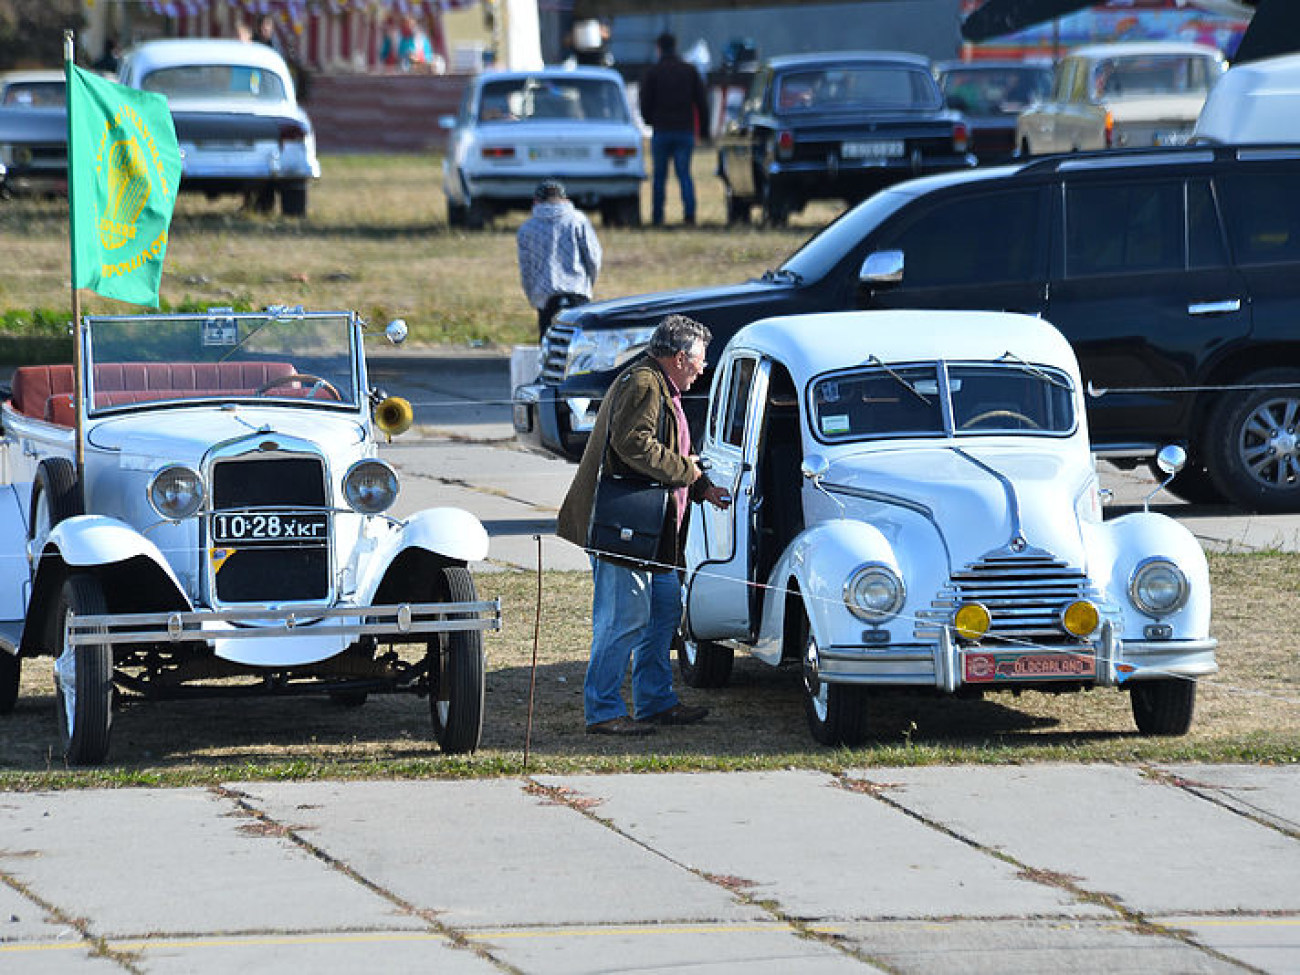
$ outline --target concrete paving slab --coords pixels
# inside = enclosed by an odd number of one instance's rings
[[[1071,920],[1007,919],[990,921],[880,921],[831,926],[827,928],[897,975],[1088,975],[1240,975],[1242,968],[1173,938],[1143,933],[1119,922]]]
[[[637,973],[689,972],[693,975],[729,975],[740,971],[750,975],[862,975],[881,970],[829,945],[800,936],[785,924],[713,925],[664,925],[594,927],[590,928],[536,928],[482,932],[480,936],[494,944],[494,954],[530,975],[630,975]]]
[[[1166,766],[1161,770],[1180,777],[1184,787],[1198,794],[1212,797],[1243,813],[1300,836],[1300,768],[1284,767],[1202,765]]]
[[[385,975],[488,975],[501,971],[490,959],[478,956],[472,948],[457,947],[440,934],[413,932],[339,932],[316,934],[178,939],[150,939],[146,941],[109,943],[111,949],[139,953],[139,968],[151,975],[228,975],[235,972],[264,973],[310,973],[314,975],[352,975],[381,972]]]
[[[274,821],[301,825],[311,842],[360,875],[420,909],[437,911],[441,921],[457,929],[550,924],[612,924],[637,922],[744,921],[764,918],[760,910],[739,904],[729,893],[571,809],[526,791],[526,783],[513,779],[484,782],[382,782],[243,784],[237,788]]]
[[[1114,896],[1130,908],[1144,913],[1300,911],[1300,842],[1134,769],[1125,767],[1036,765],[1031,767],[937,767],[910,769],[869,769],[853,775],[885,787],[890,801],[983,847],[1006,852],[1028,868],[1062,874],[1088,891]]]
[[[237,811],[233,803],[198,789],[133,789],[6,795],[0,848],[35,851],[36,855],[1,860],[5,873],[68,917],[88,918],[92,933],[105,937],[202,932],[246,932],[425,927],[418,919],[401,916],[391,904]]]
[[[1237,916],[1221,918],[1193,917],[1174,917],[1158,919],[1161,925],[1184,930],[1197,943],[1205,945],[1270,975],[1300,975],[1300,917]]]
[[[17,975],[121,975],[123,969],[117,961],[91,953],[92,948],[77,936],[70,940],[55,942],[7,944],[0,943],[0,971]]]
[[[870,796],[838,788],[830,775],[803,772],[537,777],[543,782],[601,802],[594,812],[625,834],[689,869],[728,879],[757,900],[774,900],[787,915],[821,920],[884,917],[1047,915],[1095,916],[1101,911],[1063,891],[1021,879],[1014,867],[924,825]]]
[[[0,951],[11,942],[36,941],[54,942],[80,938],[73,928],[47,916],[45,911],[39,904],[0,881]],[[21,850],[9,847],[4,830],[0,828],[0,874],[9,874],[13,863],[16,859],[39,855],[34,851]],[[6,804],[0,802],[0,818],[7,815]]]

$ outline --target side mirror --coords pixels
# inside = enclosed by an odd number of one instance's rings
[[[808,454],[801,463],[801,473],[804,478],[817,482],[823,478],[829,469],[829,462],[825,456],[818,454]]]
[[[400,345],[405,341],[408,336],[409,332],[407,324],[403,319],[394,319],[388,323],[385,329],[385,336],[392,345]]]
[[[900,250],[883,250],[870,253],[864,261],[859,272],[859,283],[864,286],[876,286],[902,283],[904,270],[904,253]]]
[[[1166,477],[1143,501],[1144,511],[1149,510],[1149,502],[1154,495],[1166,487],[1186,464],[1187,456],[1184,448],[1175,444],[1170,444],[1161,448],[1156,457],[1155,464]]]

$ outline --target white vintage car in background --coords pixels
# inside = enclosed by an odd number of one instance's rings
[[[360,321],[353,313],[274,308],[260,312],[87,317],[82,334],[82,397],[75,396],[73,365],[20,366],[0,415],[0,548],[7,584],[0,589],[0,715],[15,709],[23,658],[52,654],[64,754],[74,764],[99,764],[108,754],[114,691],[157,698],[173,696],[320,693],[344,705],[361,704],[370,692],[406,691],[429,696],[434,735],[445,752],[471,752],[480,742],[486,677],[481,631],[499,627],[499,603],[479,601],[468,565],[487,556],[488,536],[477,518],[457,508],[425,509],[401,520],[386,514],[398,496],[398,475],[378,454],[375,432],[399,432],[409,424],[409,403],[380,397],[368,385]],[[389,338],[404,339],[404,324],[392,323]]]
[[[642,133],[630,105],[621,75],[611,69],[591,67],[551,68],[525,72],[487,72],[469,80],[457,115],[440,118],[440,124],[451,131],[443,166],[443,183],[450,225],[480,228],[505,211],[530,209],[538,182],[551,178],[560,180],[576,207],[599,210],[605,225],[637,226],[640,222],[640,187],[646,176]]]
[[[1198,678],[1217,671],[1206,558],[1192,534],[1168,517],[1144,510],[1104,521],[1075,356],[1056,328],[1039,319],[1005,312],[868,311],[771,318],[746,326],[729,341],[716,368],[701,456],[711,465],[711,480],[730,488],[735,504],[727,511],[702,506],[692,516],[687,543],[686,594],[678,661],[687,684],[719,687],[729,679],[735,649],[745,649],[767,664],[800,663],[813,738],[825,744],[857,744],[867,734],[871,688],[930,688],[943,693],[1027,689],[1063,691],[1102,686],[1127,690],[1138,729],[1145,734],[1182,734],[1191,726]],[[1177,447],[1165,452],[1167,468],[1177,469]]]
[[[293,77],[284,59],[268,45],[225,39],[165,39],[145,42],[124,53],[118,79],[124,85],[165,95],[172,113],[183,160],[181,190],[214,196],[236,194],[248,196],[256,210],[271,211],[278,195],[282,213],[289,217],[306,215],[309,183],[320,176],[314,130],[307,114],[298,104]]]

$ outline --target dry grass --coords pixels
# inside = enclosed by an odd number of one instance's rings
[[[374,321],[405,317],[415,342],[508,344],[530,340],[535,333],[535,314],[528,306],[518,283],[514,236],[523,214],[509,214],[487,232],[452,231],[446,224],[440,158],[432,156],[336,156],[324,158],[322,179],[311,190],[308,219],[294,220],[245,212],[236,198],[181,197],[173,221],[162,286],[162,299],[171,304],[300,304],[313,309],[356,309]],[[748,279],[777,264],[838,211],[831,206],[815,205],[784,230],[725,229],[721,185],[712,172],[712,157],[701,149],[695,165],[700,226],[629,230],[597,228],[606,256],[596,296],[614,296]],[[7,253],[23,256],[0,265],[0,308],[65,310],[70,307],[66,201],[0,200],[0,239]],[[126,306],[85,293],[86,310],[120,313]],[[680,214],[675,182],[669,186],[669,220]],[[643,211],[649,213],[649,189],[644,190]]]
[[[1136,735],[1125,693],[1104,689],[1072,695],[996,694],[978,702],[921,694],[882,694],[873,701],[872,740],[852,753],[814,745],[805,727],[798,673],[739,658],[730,686],[710,692],[681,688],[684,699],[711,707],[710,719],[696,727],[663,729],[651,738],[631,741],[595,738],[584,734],[581,696],[589,633],[589,577],[583,573],[548,573],[544,581],[535,683],[532,663],[537,579],[529,573],[485,573],[478,578],[482,594],[502,597],[506,629],[490,637],[484,748],[471,759],[443,758],[430,740],[427,702],[410,696],[374,697],[361,709],[342,709],[318,698],[127,702],[116,715],[110,767],[93,774],[65,771],[59,761],[49,658],[27,663],[18,709],[0,723],[0,788],[56,787],[80,783],[191,782],[232,777],[285,777],[379,775],[489,775],[520,770],[528,730],[530,689],[533,701],[529,769],[834,768],[849,764],[1050,760],[1086,761],[1300,761],[1300,660],[1294,652],[1290,625],[1300,607],[1300,555],[1214,555],[1215,623],[1222,672],[1201,684],[1196,722],[1188,737],[1153,740]]]

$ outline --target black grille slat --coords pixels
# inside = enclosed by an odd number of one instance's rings
[[[216,597],[224,603],[324,600],[329,597],[329,536],[332,525],[323,539],[286,539],[283,544],[261,542],[255,547],[235,547],[216,571]],[[279,454],[219,461],[214,465],[212,475],[213,510],[304,509],[326,509],[326,485],[324,467],[319,458]]]
[[[569,348],[575,330],[573,326],[556,323],[552,323],[542,343],[542,361],[541,376],[544,381],[555,383],[563,382],[567,365]]]

